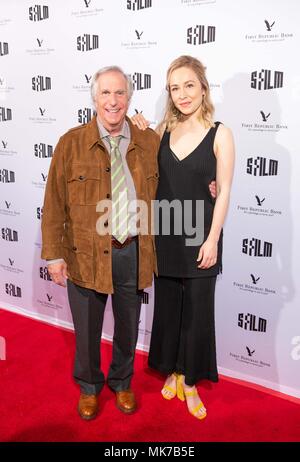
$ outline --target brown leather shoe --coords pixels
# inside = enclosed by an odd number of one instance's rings
[[[97,395],[93,394],[88,395],[88,394],[81,393],[80,396],[78,406],[78,410],[79,414],[82,418],[86,420],[90,420],[96,417],[98,412],[98,402]]]
[[[132,390],[128,389],[129,390],[120,391],[116,391],[116,405],[118,409],[127,414],[131,414],[132,413],[136,410],[137,406],[134,394]]]

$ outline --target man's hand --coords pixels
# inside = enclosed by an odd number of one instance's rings
[[[66,279],[68,279],[67,272],[67,266],[66,262],[62,261],[64,262],[53,263],[48,265],[48,271],[51,277],[53,282],[63,287],[66,287]]]
[[[215,199],[217,195],[216,187],[216,183],[217,182],[213,181],[209,184],[209,189],[212,197]]]

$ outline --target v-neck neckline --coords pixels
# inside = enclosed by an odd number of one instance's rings
[[[173,150],[171,146],[170,141],[171,133],[169,133],[169,137],[168,144],[170,150],[176,161],[180,163],[182,162],[191,156],[200,146],[204,141],[210,132],[212,128],[211,126],[205,135],[196,147],[186,156],[182,159],[179,159],[178,157]]]

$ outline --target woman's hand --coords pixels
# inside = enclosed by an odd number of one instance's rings
[[[136,113],[135,115],[131,117],[131,119],[132,123],[142,130],[146,130],[149,127],[150,123],[149,121],[145,119],[142,113]]]
[[[217,260],[217,256],[218,248],[217,242],[207,239],[202,245],[200,248],[197,260],[197,262],[199,262],[198,268],[203,269],[207,269],[216,264]]]

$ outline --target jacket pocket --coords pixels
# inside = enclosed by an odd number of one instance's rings
[[[69,201],[69,205],[96,205],[99,200],[100,194],[100,176],[101,172],[99,167],[91,165],[79,164],[72,164],[71,169],[67,178],[67,185]]]
[[[64,258],[67,264],[68,273],[70,274],[71,278],[79,281],[86,282],[94,282],[94,278],[93,245],[93,238],[87,234],[85,237],[84,232],[77,235],[76,233],[71,237],[66,235],[63,239],[63,244]]]
[[[147,179],[147,187],[149,195],[150,200],[154,200],[156,195],[156,192],[158,184],[159,176],[158,169],[153,169],[148,172]]]

